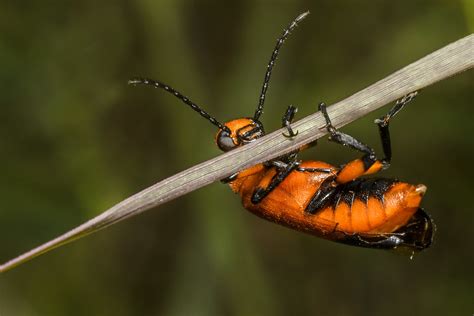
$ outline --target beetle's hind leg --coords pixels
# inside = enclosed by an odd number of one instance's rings
[[[375,152],[372,148],[358,140],[352,136],[339,131],[333,126],[326,109],[326,105],[323,103],[319,103],[319,109],[324,115],[326,122],[325,128],[327,129],[330,135],[329,140],[364,153],[363,157],[352,161],[342,167],[339,171],[336,180],[337,183],[347,183],[363,175],[372,174],[377,172],[386,167],[382,160],[377,159]]]
[[[417,93],[416,91],[411,93],[396,101],[395,105],[392,108],[386,115],[374,121],[378,126],[384,153],[385,157],[382,160],[386,165],[390,164],[392,156],[390,135],[389,130],[389,123],[390,119],[403,109],[405,105],[412,101],[416,97]]]
[[[286,127],[288,134],[283,133],[284,136],[288,138],[292,138],[299,134],[297,130],[295,133],[291,127],[291,123],[298,109],[292,105],[290,105],[287,109],[282,119],[282,127]]]
[[[351,136],[337,130],[332,124],[328,114],[324,103],[319,103],[319,108],[326,120],[326,128],[330,134],[330,140],[335,142],[352,148],[365,154],[362,158],[354,160],[342,167],[337,176],[336,182],[341,183],[346,183],[356,178],[361,176],[375,173],[383,169],[387,169],[390,165],[392,155],[389,128],[389,121],[394,116],[408,103],[413,100],[418,92],[412,92],[397,101],[392,109],[386,115],[374,122],[379,126],[379,130],[385,158],[378,159],[373,149]]]
[[[352,136],[339,131],[333,126],[326,109],[327,108],[325,103],[321,102],[319,105],[319,109],[323,114],[325,118],[326,122],[325,128],[326,128],[330,135],[329,140],[351,148],[361,152],[376,159],[375,156],[375,152],[372,148],[358,140]]]

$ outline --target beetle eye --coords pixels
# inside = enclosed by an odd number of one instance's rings
[[[220,149],[225,152],[226,152],[236,147],[236,146],[233,141],[228,132],[224,130],[221,130],[218,135],[217,138],[217,144]]]

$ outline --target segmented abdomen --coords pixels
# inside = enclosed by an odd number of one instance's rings
[[[421,201],[422,196],[426,188],[422,185],[416,186],[393,179],[375,178],[357,179],[346,184],[339,185],[335,188],[336,192],[335,194],[322,209],[315,214],[315,220],[323,220],[326,222],[333,222],[337,230],[343,231],[347,233],[388,233],[394,231],[406,223],[409,219],[416,211]]]
[[[342,232],[346,234],[356,233],[365,234],[391,233],[407,223],[410,218],[417,210],[426,189],[425,185],[413,185],[390,179],[371,178],[359,179],[343,184],[334,183],[336,192],[332,198],[322,207],[313,214],[306,211],[307,204],[320,188],[322,183],[329,178],[334,176],[337,169],[326,163],[315,161],[305,161],[300,165],[305,168],[329,168],[332,173],[294,171],[259,203],[255,204],[251,203],[251,197],[258,183],[268,169],[262,166],[252,168],[243,172],[240,177],[231,183],[232,189],[241,195],[244,207],[256,215],[291,228],[327,238],[334,238],[332,232]]]

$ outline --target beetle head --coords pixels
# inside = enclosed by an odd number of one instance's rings
[[[264,135],[264,131],[262,123],[255,119],[251,118],[240,118],[225,123],[224,126],[227,128],[220,129],[216,135],[215,140],[218,147],[225,152],[247,143],[251,142],[260,137]]]
[[[224,124],[222,124],[216,119],[188,98],[170,86],[166,84],[156,80],[141,78],[136,78],[129,81],[129,83],[134,85],[143,84],[164,90],[178,98],[184,103],[220,129],[216,136],[216,142],[219,148],[224,151],[228,151],[234,148],[252,141],[264,135],[263,125],[260,123],[259,119],[263,112],[264,105],[266,94],[268,88],[272,70],[277,58],[280,49],[284,42],[298,23],[306,17],[309,13],[308,11],[297,16],[283,32],[277,41],[269,62],[267,66],[263,84],[255,113],[253,118],[242,118],[230,121]]]

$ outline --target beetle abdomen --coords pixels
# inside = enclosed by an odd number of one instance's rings
[[[413,185],[392,179],[374,178],[368,179],[357,179],[346,184],[339,185],[335,188],[336,193],[320,211],[315,214],[316,218],[332,222],[337,225],[337,229],[349,233],[390,233],[405,225],[417,210],[421,201],[422,197],[426,190],[424,185]]]

